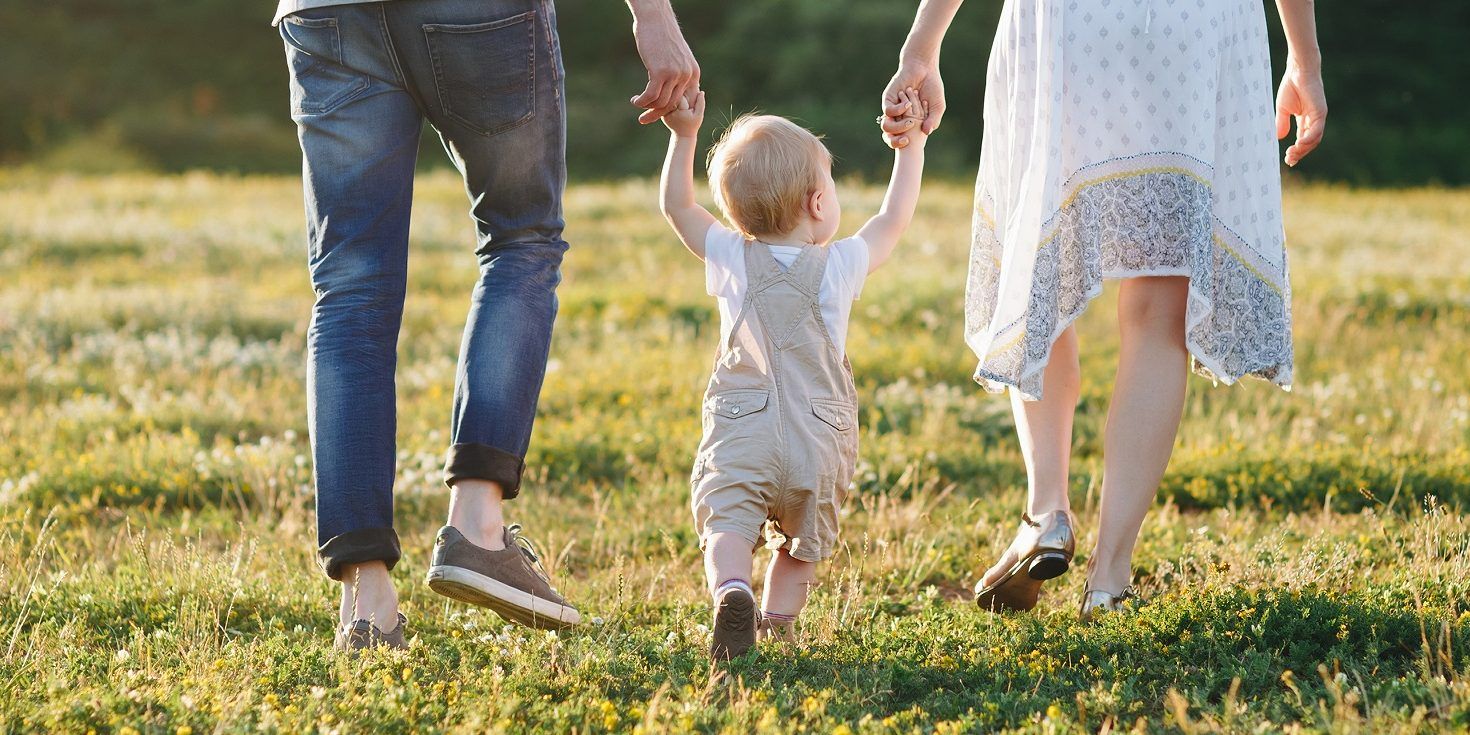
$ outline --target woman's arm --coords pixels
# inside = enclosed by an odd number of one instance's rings
[[[909,142],[903,134],[912,129],[915,123],[907,116],[908,107],[902,100],[901,91],[910,88],[918,90],[920,98],[927,106],[928,112],[921,124],[921,131],[926,135],[933,132],[940,124],[945,108],[944,90],[939,70],[940,50],[944,36],[963,0],[922,0],[907,38],[900,53],[900,66],[883,95],[884,118],[881,122],[886,143],[895,148],[901,148]]]
[[[1285,160],[1292,167],[1320,144],[1325,130],[1327,107],[1321,73],[1321,56],[1317,41],[1314,13],[1314,0],[1276,0],[1288,44],[1288,54],[1286,68],[1277,97],[1277,137],[1282,140],[1290,133],[1292,117],[1296,120],[1297,136],[1295,142],[1286,151]]]

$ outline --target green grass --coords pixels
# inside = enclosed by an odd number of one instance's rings
[[[400,369],[398,521],[406,555],[395,572],[416,641],[411,651],[346,658],[329,648],[336,591],[314,566],[312,495],[303,398],[303,335],[309,307],[298,185],[294,178],[148,177],[73,178],[0,171],[0,680],[0,731],[153,732],[683,731],[728,732],[1464,731],[1470,727],[1470,339],[1470,191],[1290,188],[1287,202],[1295,291],[1298,383],[1290,394],[1253,381],[1228,390],[1193,379],[1175,458],[1137,549],[1137,580],[1148,602],[1137,614],[1081,626],[1073,614],[1083,577],[1076,572],[1051,585],[1034,615],[994,618],[969,604],[966,589],[1010,539],[1025,485],[1006,402],[974,388],[960,324],[970,193],[963,185],[933,184],[895,263],[874,277],[856,308],[849,345],[862,398],[863,458],[837,557],[824,568],[798,646],[780,644],[718,669],[704,659],[708,613],[685,488],[716,326],[699,270],[658,219],[650,182],[576,186],[567,196],[570,241],[561,313],[523,496],[512,509],[547,551],[561,587],[595,622],[558,635],[504,627],[496,617],[435,597],[419,582],[446,503],[440,477],[455,356],[475,269],[460,184],[442,173],[420,181]],[[1110,290],[1080,322],[1084,356],[1072,498],[1092,541],[1105,407],[1116,354]],[[849,227],[878,204],[879,190],[848,186]]]

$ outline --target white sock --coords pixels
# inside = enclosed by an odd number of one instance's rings
[[[748,582],[738,579],[730,579],[722,583],[715,589],[713,594],[714,600],[718,603],[727,592],[738,589],[743,591],[754,598],[753,590]]]

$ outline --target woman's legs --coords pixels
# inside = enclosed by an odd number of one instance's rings
[[[1188,294],[1187,277],[1141,277],[1121,281],[1118,307],[1121,353],[1106,425],[1103,477],[1098,539],[1092,558],[1088,588],[1119,593],[1131,582],[1131,559],[1143,518],[1154,498],[1172,451],[1182,413],[1186,385],[1188,352],[1185,343],[1185,317]]]
[[[1027,515],[1036,517],[1049,512],[1070,509],[1067,493],[1073,419],[1080,388],[1077,336],[1073,327],[1069,327],[1055,341],[1050,359],[1044,371],[1042,400],[1025,401],[1013,390],[1011,396],[1014,418],[1028,477]],[[999,561],[984,574],[983,584],[987,585],[997,579],[1016,562],[1016,551],[1009,548]]]

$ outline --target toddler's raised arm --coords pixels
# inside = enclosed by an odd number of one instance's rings
[[[857,233],[869,246],[869,273],[873,272],[888,260],[902,235],[910,223],[917,204],[921,186],[926,135],[917,124],[908,134],[909,145],[895,151],[895,162],[889,186],[879,213],[869,220]],[[913,89],[903,91],[901,96],[908,104],[908,115],[921,120],[925,117],[925,107]]]
[[[705,109],[705,94],[701,91],[696,96],[693,103],[681,102],[680,108],[661,118],[670,131],[670,142],[663,168],[660,185],[660,206],[663,214],[689,251],[702,260],[705,256],[705,240],[710,228],[717,220],[696,201],[693,168],[698,133]]]

